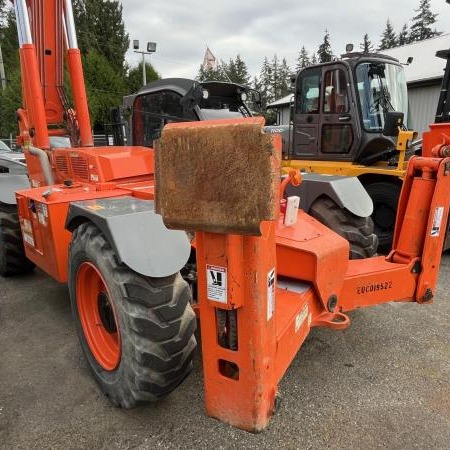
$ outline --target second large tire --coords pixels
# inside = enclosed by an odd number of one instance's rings
[[[31,261],[26,258],[17,208],[15,205],[7,205],[0,202],[0,275],[6,277],[31,272],[35,266]]]
[[[327,197],[319,197],[312,205],[309,211],[309,214],[334,231],[346,239],[350,245],[350,251],[349,255],[350,259],[361,259],[371,257],[377,253],[378,239],[374,231],[373,221],[369,217],[363,218],[356,216],[345,209],[339,207],[334,201]]]
[[[112,248],[98,228],[88,222],[81,225],[74,231],[69,252],[69,287],[72,310],[83,350],[95,378],[103,391],[116,406],[130,408],[147,401],[153,401],[168,394],[178,386],[191,371],[196,342],[194,334],[196,327],[196,318],[190,303],[190,289],[180,274],[162,278],[151,278],[136,273],[123,264],[119,264]]]
[[[373,202],[374,210],[371,216],[374,224],[374,231],[377,235],[379,239],[379,253],[388,254],[392,247],[393,236],[395,227],[396,215],[401,188],[400,184],[389,182],[377,182],[364,185]]]

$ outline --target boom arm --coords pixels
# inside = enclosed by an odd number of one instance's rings
[[[23,109],[18,112],[21,138],[26,140],[28,136],[34,146],[46,150],[50,148],[49,136],[71,135],[72,145],[92,146],[93,142],[80,54],[77,43],[71,0],[14,0],[20,49],[23,102]],[[69,108],[64,89],[64,46],[66,50],[67,65],[71,83],[72,94],[77,112]]]

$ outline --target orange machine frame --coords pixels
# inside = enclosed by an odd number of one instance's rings
[[[348,247],[339,236],[329,232],[301,211],[296,227],[285,227],[282,222],[262,224],[262,237],[258,237],[197,233],[197,253],[203,362],[205,377],[205,401],[208,414],[233,425],[251,431],[259,431],[265,427],[274,409],[278,383],[312,327],[319,326],[341,329],[349,325],[349,318],[343,313],[357,308],[393,301],[428,303],[433,299],[447,222],[450,186],[450,159],[432,161],[434,180],[417,175],[426,159],[416,159],[410,163],[400,211],[406,208],[405,202],[409,199],[405,216],[409,220],[397,220],[402,229],[396,233],[396,244],[401,244],[401,236],[409,237],[408,243],[418,244],[414,253],[409,247],[394,246],[395,250],[387,257],[382,256],[364,260],[348,260]],[[207,297],[207,277],[208,267],[219,267],[226,271],[229,282],[226,304],[219,304]],[[237,324],[236,349],[224,347],[218,338],[217,308],[232,310]],[[433,190],[422,196],[419,187],[429,182],[435,185]],[[308,241],[308,232],[313,228],[322,235]],[[271,275],[276,286],[271,293]],[[407,215],[413,210],[419,213],[412,216]],[[422,236],[414,235],[418,227]],[[437,215],[441,218],[437,228]]]
[[[450,162],[442,149],[437,149],[433,158],[411,158],[399,205],[393,251],[387,256],[360,261],[348,261],[348,242],[301,211],[295,225],[285,226],[282,221],[264,221],[261,226],[262,237],[207,233],[201,230],[197,235],[197,253],[206,407],[208,414],[246,430],[257,431],[265,427],[274,409],[278,383],[312,327],[321,326],[342,329],[350,323],[344,311],[394,300],[427,303],[433,299],[449,207]],[[18,205],[27,256],[59,281],[65,281],[70,234],[65,228],[65,216],[70,203],[79,200],[130,195],[145,199],[154,199],[153,150],[133,148],[92,149],[92,138],[80,57],[71,23],[69,0],[14,0],[20,23],[31,10],[33,34],[27,32],[27,24],[19,23],[20,49],[24,104],[18,115],[32,189],[17,193]],[[65,106],[62,93],[62,49],[65,44],[76,112]],[[224,296],[212,298],[208,290],[208,277],[212,273],[226,274],[229,281]],[[70,135],[73,148],[51,150],[50,139],[54,135]],[[442,133],[448,134],[448,125],[430,132],[429,140],[435,146],[442,141]],[[189,124],[189,127],[215,127],[220,144],[220,122]],[[243,119],[235,124],[250,120],[263,126],[263,119]],[[54,180],[45,172],[46,164],[50,167]],[[167,130],[185,125],[173,123]],[[241,176],[245,176],[246,167],[242,167]],[[62,31],[65,19],[66,36]]]
[[[284,226],[282,213],[278,221],[261,222],[261,237],[233,234],[234,227],[230,224],[230,235],[201,231],[200,225],[196,236],[199,306],[205,386],[206,411],[209,415],[248,431],[260,431],[266,426],[275,406],[279,382],[312,327],[346,328],[351,323],[345,312],[358,308],[393,301],[430,303],[434,295],[449,209],[450,175],[450,158],[442,158],[442,154],[434,158],[413,157],[409,164],[399,204],[393,251],[389,255],[362,260],[348,260],[348,242],[300,210],[296,225]],[[170,124],[164,129],[163,136],[171,130],[214,127],[218,142],[231,134],[226,123],[210,123]],[[193,159],[203,150],[193,140],[183,148],[191,148]],[[186,185],[182,182],[181,194],[188,205],[191,200]],[[222,294],[213,288],[216,278],[221,280]],[[231,181],[224,179],[219,183],[238,183],[239,173]],[[170,178],[167,183],[173,187],[172,195],[179,194]],[[191,168],[179,167],[194,176]],[[204,186],[205,179],[193,180]],[[248,197],[254,199],[255,193],[249,192]],[[247,176],[243,167],[242,176]],[[169,165],[177,164],[175,159]]]

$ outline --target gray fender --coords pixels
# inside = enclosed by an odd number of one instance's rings
[[[90,221],[100,229],[113,248],[120,262],[125,264],[133,270],[143,275],[153,277],[164,277],[177,273],[186,263],[189,257],[191,249],[189,239],[184,231],[170,230],[165,227],[161,216],[155,213],[153,201],[140,200],[130,196],[74,202],[70,204],[65,226],[70,232],[83,222]]]
[[[353,214],[359,217],[367,217],[371,215],[373,211],[373,204],[372,200],[358,178],[340,176],[302,173],[303,181],[297,188],[289,184],[286,190],[286,195],[291,196],[295,195],[300,196],[300,207],[304,210],[308,212],[316,199],[323,195],[327,196],[331,199],[341,208],[345,208]]]
[[[11,174],[7,173],[5,174],[0,174],[0,202],[11,205],[16,204],[15,192],[21,190],[30,188],[30,183],[27,175]]]

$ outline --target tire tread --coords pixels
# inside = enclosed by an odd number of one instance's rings
[[[18,213],[16,205],[7,205],[0,203],[0,275],[6,277],[28,273],[34,269],[35,265],[26,257],[25,252]]]
[[[334,201],[327,197],[321,197],[313,203],[310,209],[309,214],[334,231],[346,239],[350,245],[350,250],[349,255],[350,259],[360,259],[372,257],[376,254],[378,245],[378,238],[374,232],[374,227],[371,217],[362,218],[351,213],[347,210],[339,207]]]
[[[94,225],[86,223],[79,226],[74,232],[69,252],[69,261],[73,260],[74,254],[89,247],[89,253],[100,255],[110,272],[108,279],[119,287],[122,299],[114,302],[114,307],[121,310],[117,314],[123,318],[120,330],[122,342],[122,358],[118,369],[122,366],[123,376],[111,386],[103,380],[101,371],[92,363],[93,357],[86,344],[76,311],[77,326],[84,351],[96,378],[103,390],[117,406],[129,408],[148,401],[153,401],[168,394],[180,384],[192,370],[193,356],[196,346],[194,333],[196,328],[196,317],[190,304],[190,289],[180,274],[158,279],[147,277],[136,273],[123,264],[118,263],[115,253],[106,239]],[[75,290],[71,282],[71,293],[72,309],[76,308]],[[69,273],[69,279],[74,280],[74,273]],[[127,354],[123,353],[124,348],[132,350]]]

